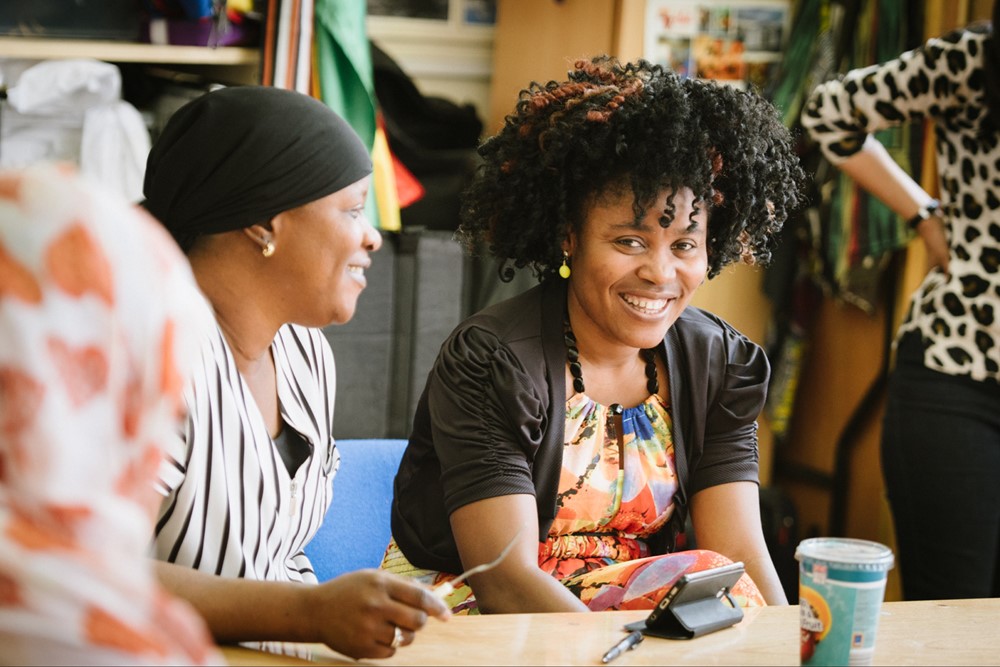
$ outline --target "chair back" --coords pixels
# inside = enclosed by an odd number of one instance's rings
[[[332,501],[320,529],[306,547],[305,552],[312,562],[316,575],[321,582],[354,570],[379,567],[391,536],[390,517],[394,478],[407,443],[406,439],[345,439],[335,441],[341,456],[340,467],[333,480]]]

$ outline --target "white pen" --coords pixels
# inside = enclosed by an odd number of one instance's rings
[[[645,635],[640,631],[637,630],[632,632],[609,649],[602,657],[601,662],[606,663],[610,662],[624,653],[637,647],[643,640]]]

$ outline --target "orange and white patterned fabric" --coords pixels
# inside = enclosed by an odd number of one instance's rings
[[[159,500],[153,486],[165,440],[176,436],[182,403],[181,394],[202,327],[212,324],[188,315],[199,296],[187,262],[159,224],[124,201],[81,178],[68,167],[44,165],[0,173],[0,664],[191,664],[223,662],[199,617],[184,603],[169,596],[157,584],[149,552]]]

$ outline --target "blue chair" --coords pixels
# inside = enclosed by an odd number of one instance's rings
[[[340,467],[333,480],[333,498],[322,525],[304,551],[312,563],[319,581],[326,581],[340,574],[364,568],[378,568],[391,535],[390,520],[393,480],[407,442],[403,439],[347,439],[335,441],[341,456]]]

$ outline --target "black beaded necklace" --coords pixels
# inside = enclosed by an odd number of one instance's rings
[[[564,321],[564,339],[567,350],[567,356],[570,373],[573,379],[573,388],[578,393],[585,393],[585,388],[582,376],[582,369],[579,360],[579,353],[576,339],[571,327],[567,316]],[[651,395],[659,394],[659,388],[656,364],[656,353],[654,348],[640,349],[640,355],[646,363],[645,370],[647,381],[647,388]]]

